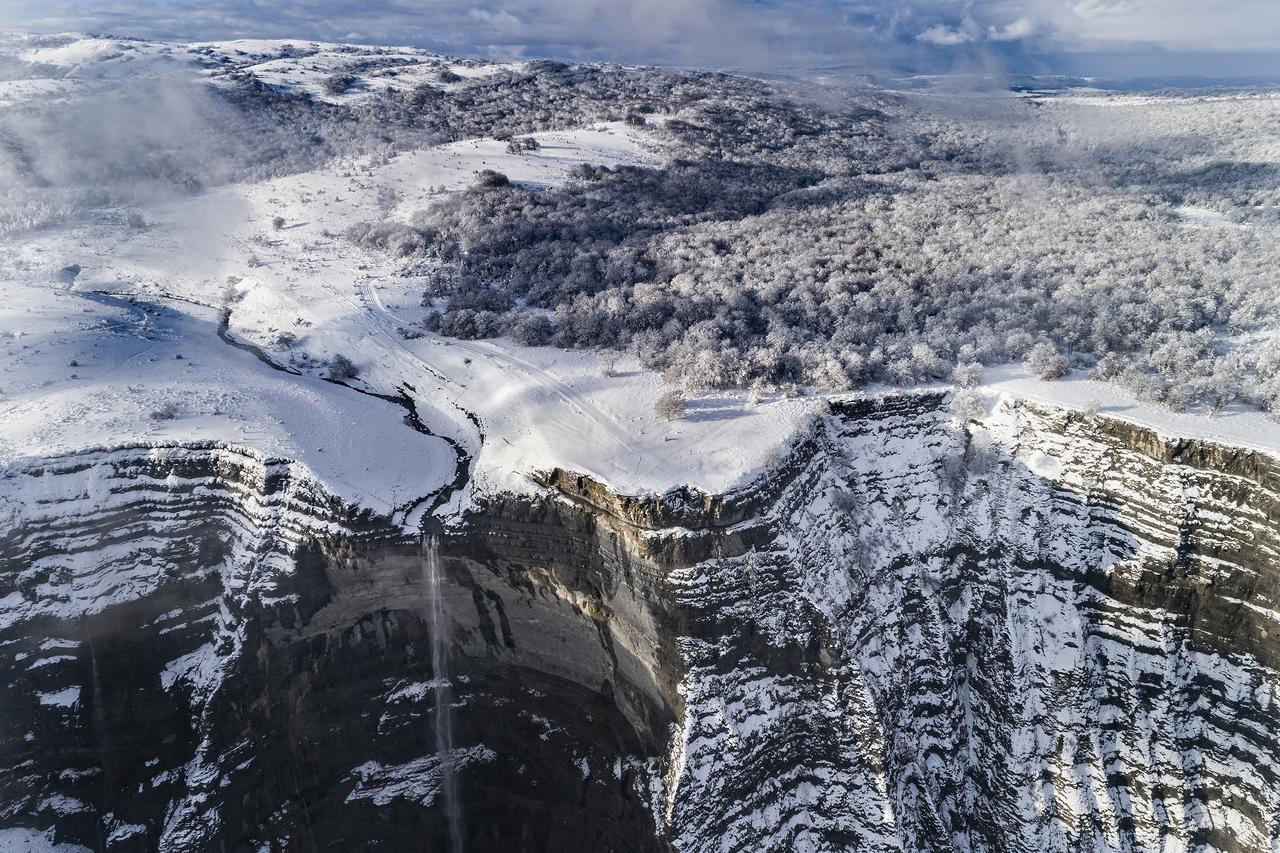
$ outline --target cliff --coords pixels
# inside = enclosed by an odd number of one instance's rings
[[[1,831],[99,850],[450,849],[441,793],[443,770],[456,772],[466,850],[1270,850],[1280,839],[1277,607],[1280,476],[1272,456],[1199,441],[1171,439],[1127,423],[1005,400],[977,422],[957,425],[938,395],[902,395],[835,406],[746,488],[715,496],[684,488],[658,496],[624,496],[572,471],[544,472],[539,495],[502,494],[477,504],[440,535],[442,628],[431,637],[423,536],[327,494],[302,467],[222,445],[122,448],[36,462],[6,472],[7,527],[0,548],[0,818]],[[448,648],[453,752],[437,751],[431,642]]]

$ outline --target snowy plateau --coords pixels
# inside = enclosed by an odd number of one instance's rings
[[[5,35],[0,48],[0,851],[1161,851],[1280,851],[1280,351],[1274,342],[1279,100],[1272,93],[1122,94],[1097,90],[949,95],[904,80],[858,91],[856,109],[827,110],[838,94],[700,72],[455,59],[415,50],[275,40],[177,44],[100,37]],[[961,297],[939,295],[919,329],[896,319],[921,306],[886,278],[821,299],[795,279],[862,275],[814,253],[853,232],[938,266],[913,268],[875,247],[857,254],[918,283],[952,263],[947,241],[974,248]],[[814,325],[815,311],[862,312],[874,300],[894,309],[859,328]],[[758,275],[765,238],[790,229],[792,264]],[[1123,128],[1158,128],[1135,145],[1167,169],[1127,170]],[[1188,282],[1175,305],[1137,302],[1164,280]],[[920,210],[956,211],[916,241],[909,226]],[[1065,138],[1039,184],[1016,171]],[[1017,153],[967,130],[1014,124]],[[1160,259],[1115,254],[1131,241],[1168,247]],[[1001,221],[1013,240],[965,231],[970,221]],[[1223,149],[1167,150],[1220,130]],[[732,351],[715,336],[733,322],[751,339]],[[1088,177],[1124,191],[1097,202]],[[1022,214],[1044,208],[1047,237]]]

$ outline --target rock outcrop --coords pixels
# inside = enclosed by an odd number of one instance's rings
[[[98,850],[449,850],[441,774],[454,768],[466,850],[714,850],[1269,851],[1280,843],[1280,650],[1279,465],[1265,454],[1161,436],[1129,424],[1004,400],[981,421],[960,426],[935,394],[846,403],[815,422],[756,482],[726,496],[681,489],[656,497],[626,497],[572,471],[544,473],[542,494],[491,496],[439,535],[444,643],[449,653],[453,752],[437,752],[423,535],[332,498],[300,467],[227,446],[124,448],[41,462],[6,473],[0,579],[0,831]]]

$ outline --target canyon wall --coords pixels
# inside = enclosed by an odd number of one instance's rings
[[[493,495],[433,534],[441,542],[443,641],[449,653],[453,752],[437,752],[423,536],[331,497],[299,466],[223,445],[99,450],[6,471],[0,493],[0,784],[0,842],[53,842],[96,850],[449,850],[441,772],[455,768],[466,850],[975,850],[1078,851],[1273,850],[1280,841],[1277,603],[1280,474],[1272,457],[1204,442],[1168,439],[1127,423],[1007,401],[962,427],[937,395],[902,395],[838,405],[786,448],[757,480],[726,496],[679,489],[657,497],[624,496],[573,472],[543,472],[539,495]]]

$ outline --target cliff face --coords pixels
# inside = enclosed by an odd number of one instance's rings
[[[842,407],[823,419],[750,488],[721,497],[680,490],[655,499],[627,498],[565,471],[545,475],[545,496],[493,498],[442,537],[442,636],[449,653],[454,751],[437,753],[423,539],[326,496],[300,469],[218,446],[87,454],[9,473],[10,518],[0,555],[0,825],[99,850],[448,849],[441,766],[456,769],[467,850],[1272,850],[1280,841],[1277,607],[1280,473],[1272,458],[1198,442],[1173,442],[1131,425],[1004,402],[982,422],[958,428],[935,396],[906,396]]]
[[[303,471],[225,447],[128,449],[60,460],[9,474],[11,522],[0,548],[0,701],[6,723],[0,739],[0,827],[52,832],[55,840],[99,850],[448,849],[440,802],[441,766],[432,718],[434,684],[422,539],[326,496]],[[594,540],[590,519],[552,504],[510,504],[493,522],[526,540],[509,555],[546,554],[527,564],[447,559],[443,601],[453,665],[455,750],[444,758],[462,781],[468,849],[655,849],[661,846],[647,801],[651,767],[670,718],[655,682],[660,668],[631,634],[652,630],[640,608],[614,641],[597,613],[642,595],[622,556]]]
[[[1170,443],[1134,426],[1005,404],[969,433],[952,429],[933,404],[917,398],[872,411],[846,409],[806,468],[759,521],[767,545],[740,557],[711,560],[677,572],[681,601],[721,627],[689,644],[682,783],[675,796],[674,833],[681,849],[711,849],[727,838],[756,849],[1267,850],[1276,842],[1279,744],[1275,723],[1276,603],[1277,469],[1269,458],[1193,442]]]

